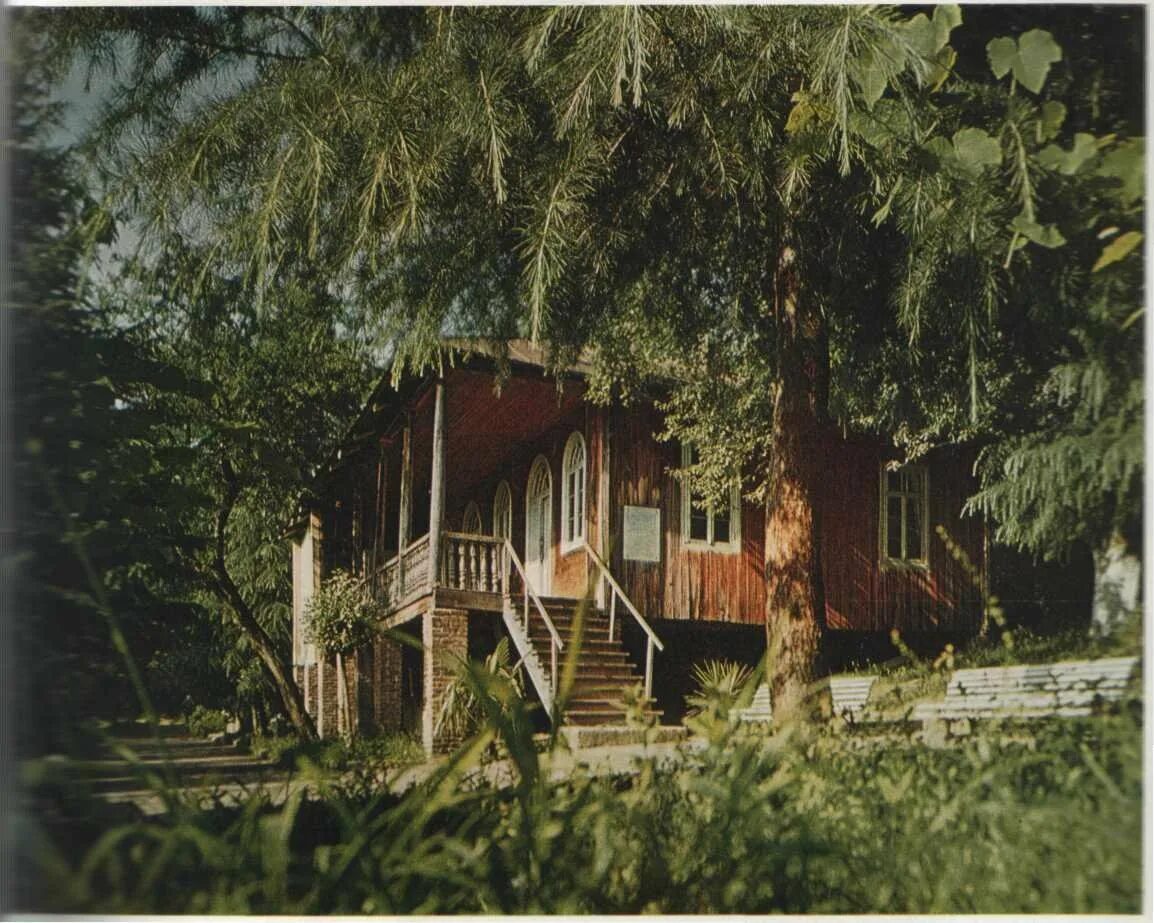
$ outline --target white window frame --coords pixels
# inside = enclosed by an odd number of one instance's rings
[[[462,519],[462,532],[469,534],[482,534],[483,528],[483,522],[478,504],[474,501],[469,501],[465,507]],[[469,524],[470,518],[474,519],[475,527],[475,531],[470,529]]]
[[[731,554],[739,553],[741,549],[741,494],[739,485],[735,484],[731,490],[730,499],[730,539],[724,542],[714,540],[714,515],[712,503],[706,507],[707,521],[707,536],[704,540],[691,537],[691,517],[693,506],[692,492],[683,480],[680,485],[681,501],[682,543],[687,548],[713,551],[718,553]],[[687,468],[692,465],[692,445],[683,442],[681,455],[682,467]]]
[[[574,431],[565,443],[562,462],[561,533],[561,552],[567,553],[582,547],[586,534],[587,484],[587,452],[584,438],[579,431]]]
[[[908,568],[928,570],[929,528],[929,467],[923,464],[906,465],[895,469],[884,463],[879,468],[879,558],[884,568]],[[889,554],[889,500],[893,495],[902,499],[901,516],[901,556],[895,558]],[[908,556],[906,545],[908,540],[907,516],[910,502],[917,503],[921,514],[921,555],[915,558]],[[909,490],[891,489],[889,485],[888,474],[908,472],[917,476],[914,488]]]
[[[511,489],[507,481],[502,480],[497,486],[494,496],[492,514],[492,536],[512,540],[512,521],[513,517]]]

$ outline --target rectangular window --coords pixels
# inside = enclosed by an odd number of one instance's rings
[[[928,472],[924,465],[908,465],[897,470],[881,469],[880,546],[883,563],[926,565],[928,540]]]
[[[740,550],[740,488],[735,485],[731,492],[728,504],[704,504],[700,496],[693,495],[683,484],[681,491],[682,507],[683,541],[689,546],[704,546],[720,552],[735,552]],[[700,457],[695,447],[685,444],[682,448],[682,467],[689,467],[699,463]]]

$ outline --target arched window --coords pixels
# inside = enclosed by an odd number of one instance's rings
[[[512,503],[510,487],[506,481],[502,481],[498,486],[495,493],[493,503],[493,514],[492,533],[496,538],[510,539],[512,535]]]
[[[552,480],[548,460],[543,456],[538,456],[530,471],[526,491],[525,570],[531,587],[540,595],[548,595],[551,590],[552,564]]]
[[[563,456],[562,510],[562,551],[569,551],[581,544],[585,537],[585,495],[586,473],[586,452],[584,439],[579,432],[573,432],[566,443]]]
[[[473,501],[469,501],[465,508],[462,526],[462,532],[469,534],[482,534],[482,521],[480,511],[478,505]]]

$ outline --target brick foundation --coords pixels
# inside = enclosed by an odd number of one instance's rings
[[[379,637],[374,640],[373,651],[373,674],[372,678],[373,696],[373,721],[377,729],[383,732],[401,730],[403,726],[402,717],[402,649],[400,644],[388,638]]]
[[[453,657],[466,658],[468,651],[468,615],[464,610],[436,609],[422,615],[422,639],[424,647],[423,665],[424,677],[424,700],[422,710],[422,740],[425,751],[430,754],[450,752],[461,741],[446,734],[433,734],[448,685],[454,676]]]

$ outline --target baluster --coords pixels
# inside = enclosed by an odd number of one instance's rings
[[[608,636],[610,641],[614,640],[615,616],[615,609],[617,597],[616,589],[611,591],[610,597],[609,618],[609,625]]]
[[[525,583],[523,593],[524,593],[523,602],[523,625],[527,635],[529,632],[529,596],[527,583]]]
[[[557,647],[556,640],[551,638],[550,644],[551,648],[551,681],[554,700],[557,693]]]
[[[457,568],[457,579],[455,585],[456,588],[464,589],[467,588],[467,562],[466,557],[467,551],[464,543],[460,541],[455,541]]]
[[[647,701],[651,697],[652,687],[652,674],[653,664],[654,644],[652,636],[648,636],[647,641],[645,679],[645,697]]]
[[[479,568],[479,548],[476,542],[469,542],[469,559],[470,573],[469,577],[470,583],[470,589],[480,589]]]

